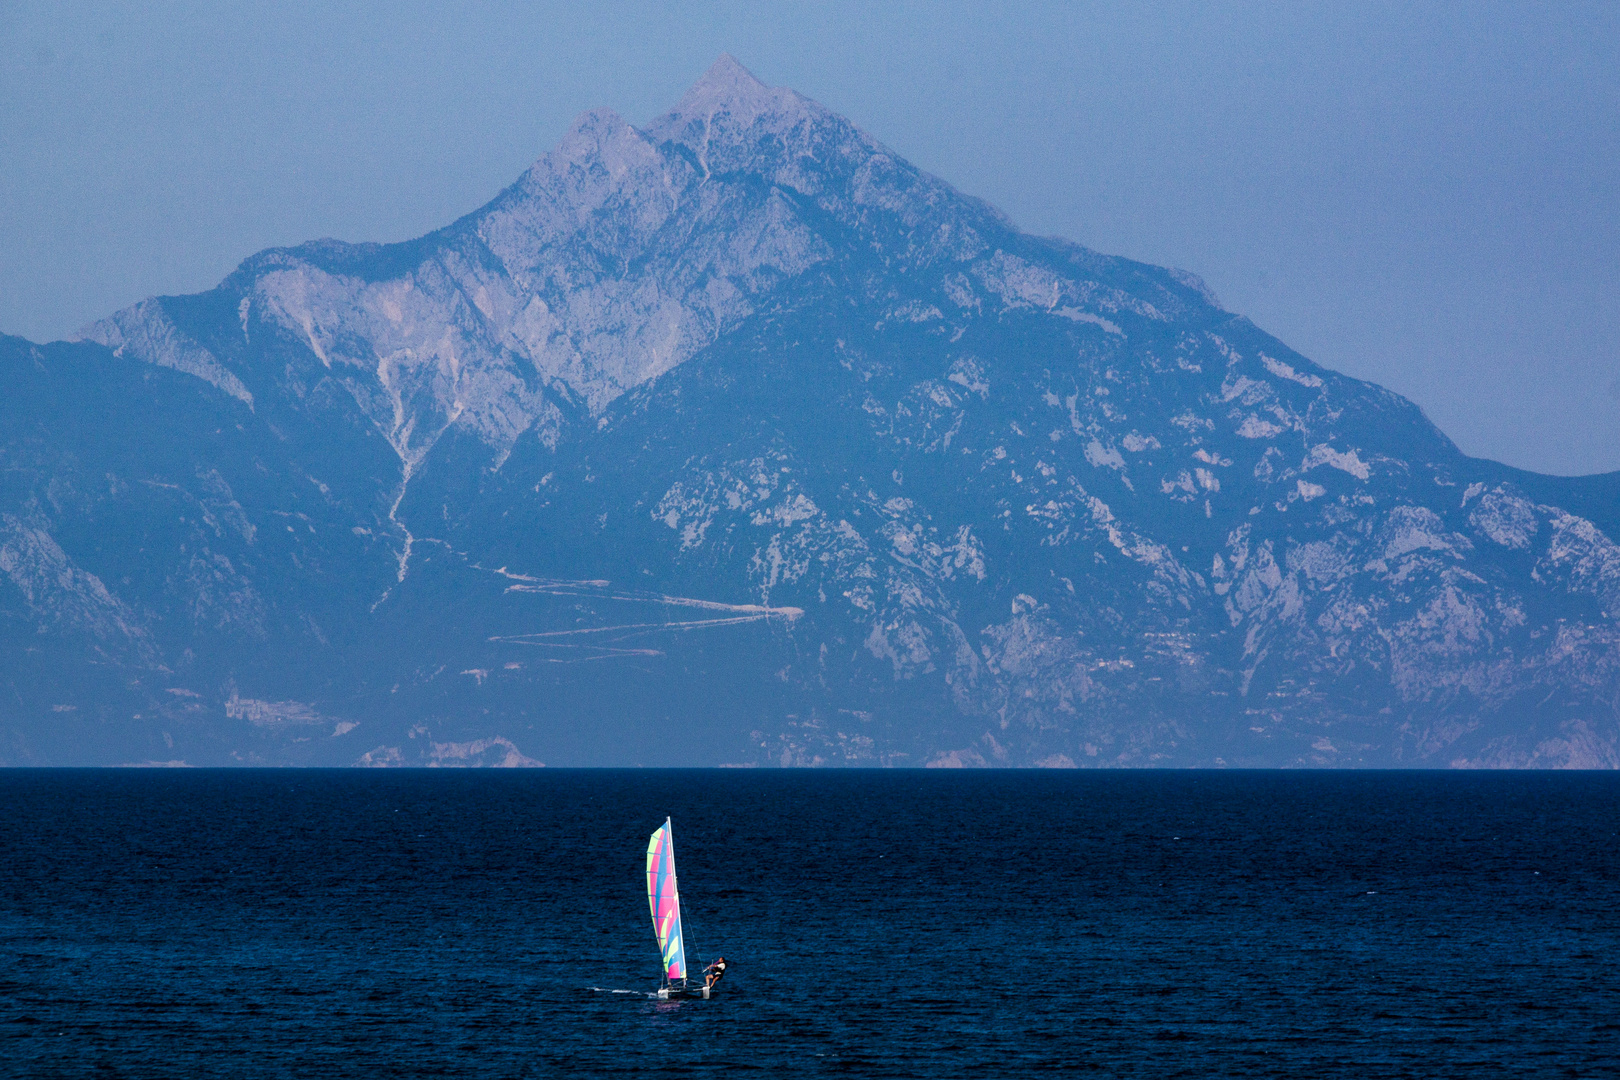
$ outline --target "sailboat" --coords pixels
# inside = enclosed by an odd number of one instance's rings
[[[710,988],[700,979],[689,979],[685,954],[670,818],[651,835],[647,852],[647,876],[649,905],[662,960],[663,976],[655,996],[661,999],[680,998],[710,998]]]

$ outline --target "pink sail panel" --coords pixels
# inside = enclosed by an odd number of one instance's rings
[[[684,980],[687,976],[673,848],[671,822],[666,818],[666,823],[652,834],[647,850],[647,873],[649,904],[666,978],[671,981]]]

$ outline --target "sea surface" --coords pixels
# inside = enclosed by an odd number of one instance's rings
[[[1620,780],[1613,774],[687,771],[387,772],[383,771],[0,771],[0,1075],[221,1077],[729,1075],[978,1078],[1064,1073],[1122,1076],[1436,1077],[1615,1076],[1620,1063]],[[658,963],[645,892],[646,838],[671,816],[690,957],[727,956],[732,970],[711,1001],[657,1002]]]

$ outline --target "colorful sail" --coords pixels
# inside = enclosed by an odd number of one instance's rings
[[[670,981],[684,980],[687,976],[670,820],[666,818],[666,823],[651,835],[647,855],[648,893],[652,919],[661,953],[665,976]]]

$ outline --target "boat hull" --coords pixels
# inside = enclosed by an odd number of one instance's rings
[[[661,1000],[686,999],[710,999],[712,987],[704,986],[692,986],[690,987],[661,987],[654,996]]]

